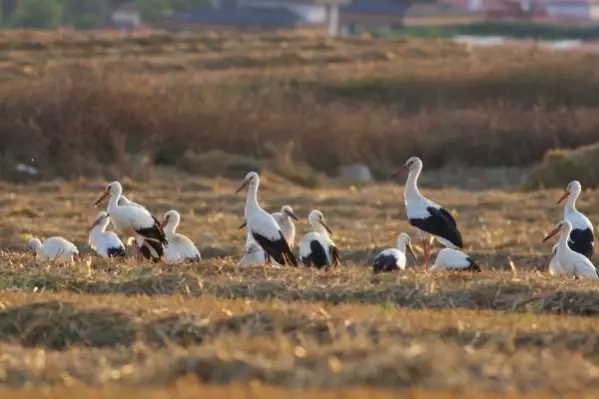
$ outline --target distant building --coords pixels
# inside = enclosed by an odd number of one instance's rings
[[[225,1],[212,0],[212,6],[190,12],[175,13],[168,17],[163,18],[156,26],[173,30],[201,30],[205,29],[214,30],[224,29],[247,30],[309,30],[320,31],[334,36],[339,33],[339,6],[349,3],[353,0],[242,0],[223,2]]]
[[[403,25],[404,14],[410,6],[410,2],[387,0],[353,0],[349,3],[340,7],[340,29],[343,35],[352,35],[357,33],[362,30],[374,30],[397,29]]]
[[[595,0],[440,0],[441,3],[451,5],[470,12],[483,12],[488,20],[524,20],[540,22],[568,23],[569,22],[590,22],[599,20],[599,1]]]
[[[124,29],[134,29],[142,27],[142,22],[140,14],[134,4],[128,3],[124,3],[117,7],[113,10],[110,19],[111,23],[115,28]]]

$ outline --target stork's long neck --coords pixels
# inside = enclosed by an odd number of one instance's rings
[[[90,230],[90,236],[98,236],[104,233],[105,233],[107,227],[109,222],[108,219],[104,219]]]
[[[329,236],[328,232],[320,222],[319,220],[310,220],[310,222],[314,230],[314,231],[323,236],[328,238]]]
[[[406,253],[406,248],[407,244],[406,240],[402,239],[399,239],[397,243],[397,246],[398,250],[404,254]]]
[[[258,203],[257,196],[258,184],[254,182],[249,184],[246,202],[244,211],[246,220],[249,222],[250,218],[249,219],[249,214],[260,208]]]
[[[120,205],[118,203],[121,197],[122,193],[122,192],[117,191],[113,193],[112,192],[109,200],[108,207],[109,213],[113,212],[114,209]]]
[[[176,230],[179,224],[179,221],[175,219],[176,220],[170,220],[169,218],[169,221],[165,227],[164,230],[166,236],[168,237],[172,237],[176,234]]]
[[[564,217],[577,211],[576,206],[576,201],[578,197],[579,193],[573,192],[568,196],[564,209]]]
[[[405,186],[404,193],[405,198],[421,197],[421,195],[417,185],[418,181],[421,171],[421,167],[419,167],[410,170]]]
[[[560,238],[558,242],[558,249],[563,252],[563,251],[567,251],[569,249],[568,244],[569,239],[572,228],[571,226],[565,226],[563,230],[562,231]]]

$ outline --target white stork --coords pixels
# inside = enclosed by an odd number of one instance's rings
[[[382,251],[374,258],[373,267],[373,273],[376,274],[383,272],[389,272],[399,270],[405,270],[407,261],[406,254],[406,248],[415,260],[417,259],[410,242],[410,236],[402,231],[397,237],[397,248],[389,248]]]
[[[164,215],[161,225],[165,232],[168,243],[165,249],[164,258],[167,263],[193,262],[197,262],[201,261],[201,256],[199,251],[193,242],[189,238],[184,235],[176,233],[176,230],[180,222],[180,214],[175,210],[169,210]]]
[[[420,192],[417,185],[418,178],[422,170],[423,164],[420,158],[416,157],[411,157],[406,162],[393,176],[397,176],[409,170],[409,173],[405,187],[404,192],[405,203],[407,216],[410,224],[418,229],[421,233],[424,252],[424,265],[427,266],[429,261],[431,240],[427,235],[429,234],[442,244],[447,247],[454,249],[463,248],[463,243],[461,234],[458,229],[454,218],[451,213],[441,206],[423,196]]]
[[[573,228],[570,237],[569,245],[572,250],[586,256],[590,261],[592,257],[594,246],[594,237],[593,226],[589,219],[582,213],[576,209],[576,201],[582,190],[581,185],[579,181],[574,180],[567,185],[566,192],[557,202],[557,204],[561,203],[564,199],[567,199],[564,209],[564,220],[568,220],[571,224]]]
[[[314,230],[303,237],[299,244],[299,253],[303,264],[308,267],[313,266],[320,269],[326,266],[331,266],[336,267],[340,265],[340,256],[339,251],[330,236],[333,233],[325,221],[322,213],[318,210],[314,209],[310,213],[308,218],[310,223]]]
[[[237,193],[247,187],[248,189],[246,203],[244,209],[244,216],[247,223],[247,227],[252,237],[268,255],[271,258],[281,265],[289,265],[297,266],[297,260],[283,234],[280,227],[272,215],[263,210],[258,203],[257,196],[257,192],[260,180],[257,172],[249,172],[236,192]]]
[[[298,220],[291,207],[287,205],[283,205],[280,212],[276,212],[271,214],[277,222],[281,230],[291,249],[293,249],[294,240],[295,240],[296,229],[293,220]],[[238,265],[241,266],[262,265],[267,262],[267,255],[253,239],[251,233],[248,231],[244,248],[244,254]],[[246,221],[238,228],[242,228],[246,226]],[[280,266],[277,262],[273,262],[273,265]]]
[[[558,259],[557,258],[557,246],[560,244],[555,244],[552,249],[552,257],[550,261],[548,266],[548,270],[550,275],[554,276],[562,274],[567,274],[567,273],[561,266]]]
[[[466,271],[471,272],[481,272],[480,267],[469,256],[462,252],[451,248],[442,248],[439,252],[434,263],[429,270],[430,273],[439,270]]]
[[[599,275],[595,267],[588,258],[581,254],[572,250],[568,245],[569,236],[572,230],[572,224],[567,220],[562,220],[557,224],[555,229],[548,234],[543,240],[543,243],[558,233],[561,232],[556,251],[557,260],[565,273],[573,275],[576,277],[582,277],[594,279],[599,279]]]
[[[101,196],[94,204],[95,207],[107,197],[110,196],[108,207],[108,212],[114,224],[120,231],[128,236],[134,236],[138,246],[142,245],[142,238],[145,245],[141,246],[140,249],[143,255],[143,247],[149,251],[153,261],[158,261],[164,254],[164,246],[167,242],[165,234],[156,218],[145,208],[141,205],[132,203],[126,204],[118,204],[122,199],[122,187],[120,183],[115,181],[107,185],[104,192]]]
[[[110,222],[110,218],[107,212],[101,210],[97,216],[94,223],[89,230],[89,238],[88,242],[91,248],[100,256],[106,258],[126,257],[127,253],[124,245],[117,235],[113,231],[106,232],[106,228]]]
[[[79,251],[74,244],[62,237],[56,236],[49,238],[42,243],[38,238],[32,238],[29,242],[28,249],[42,261],[54,261],[62,263],[72,263],[74,260],[79,258]]]

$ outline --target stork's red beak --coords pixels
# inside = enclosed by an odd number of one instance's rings
[[[246,179],[248,180],[244,180],[240,186],[236,191],[235,193],[237,194],[238,193],[248,186],[249,182],[250,184],[251,179]]]
[[[544,242],[546,241],[557,234],[560,230],[560,227],[557,227],[552,231],[544,238],[542,242]]]
[[[391,175],[391,177],[395,177],[400,175],[409,170],[409,168],[404,165],[405,166],[400,167],[396,172]]]
[[[110,192],[107,190],[105,190],[98,200],[92,205],[95,207],[97,207],[103,200],[109,196]]]
[[[555,203],[558,204],[559,204],[569,196],[570,194],[567,190],[562,197]]]
[[[291,211],[287,210],[286,209],[286,213],[289,214],[287,215],[296,221],[299,221],[298,217]]]
[[[320,220],[321,225],[323,226],[328,233],[328,234],[332,236],[333,235],[332,231],[329,227],[324,220]]]

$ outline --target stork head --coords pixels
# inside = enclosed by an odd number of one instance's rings
[[[543,243],[560,232],[564,233],[569,232],[572,230],[572,226],[570,222],[567,220],[562,220],[556,224],[556,227],[543,239]]]
[[[323,216],[322,212],[316,209],[315,209],[310,212],[309,217],[309,221],[315,230],[319,230],[324,229],[329,235],[333,235],[332,231],[326,223]]]
[[[557,201],[557,204],[561,203],[564,200],[570,196],[572,196],[576,199],[578,197],[582,189],[580,182],[576,180],[574,180],[569,183],[566,188],[565,192],[561,198]]]
[[[400,175],[406,172],[407,171],[417,170],[421,170],[423,165],[421,160],[419,157],[415,156],[410,158],[405,162],[403,166],[398,169],[391,177],[395,177]]]
[[[122,185],[117,181],[115,181],[108,184],[100,197],[94,204],[94,206],[98,206],[103,200],[109,196],[117,196],[122,194]]]
[[[94,222],[90,228],[89,227],[88,232],[95,228],[95,227],[104,223],[108,224],[109,215],[106,211],[102,211],[97,214],[97,215]]]
[[[259,183],[259,177],[258,173],[251,171],[253,172],[250,172],[246,175],[244,180],[240,186],[236,191],[236,193],[238,193],[244,189],[249,186],[252,187],[256,187]]]
[[[160,224],[162,228],[169,224],[178,225],[180,221],[180,213],[175,210],[172,209],[164,213],[163,220]]]
[[[411,240],[408,234],[404,232],[403,232],[398,235],[397,240],[397,245],[400,250],[407,250],[411,255],[416,262],[417,258],[411,244]]]
[[[28,247],[29,252],[31,252],[34,256],[36,255],[38,250],[41,249],[42,245],[41,241],[37,238],[33,238],[29,240]]]
[[[294,213],[292,208],[288,205],[284,205],[281,209],[281,213],[297,221],[298,221],[298,219],[296,215]]]

